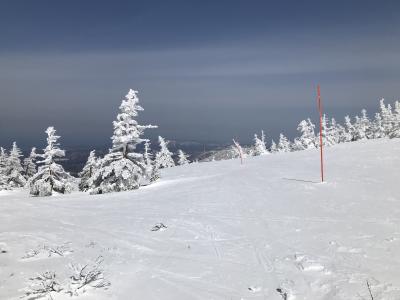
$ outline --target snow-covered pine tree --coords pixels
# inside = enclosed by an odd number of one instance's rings
[[[138,92],[134,90],[130,89],[128,93],[123,100],[119,108],[120,112],[117,116],[117,120],[113,122],[114,130],[112,138],[112,147],[109,152],[104,158],[100,160],[99,168],[88,182],[91,187],[90,193],[97,194],[130,190],[139,188],[145,177],[146,169],[142,153],[135,152],[137,146],[147,140],[141,138],[146,128],[156,128],[156,126],[150,125],[139,125],[135,119],[138,115],[138,111],[143,111],[143,109],[139,104]]]
[[[274,140],[272,139],[270,148],[270,152],[273,153],[277,153],[278,151],[277,146]]]
[[[335,133],[334,137],[335,143],[341,143],[346,142],[347,136],[346,130],[344,126],[342,126],[339,122],[338,124],[334,118],[332,118],[331,122],[331,126],[334,127],[334,131]]]
[[[299,137],[295,137],[297,138],[294,138],[293,143],[291,145],[291,151],[299,151],[304,150],[304,148],[302,144],[299,139]]]
[[[55,161],[65,156],[65,151],[60,149],[58,139],[61,137],[56,135],[56,130],[52,127],[48,127],[45,131],[47,135],[47,145],[43,154],[39,154],[35,155],[43,160],[36,162],[41,165],[38,169],[37,173],[29,180],[30,194],[34,196],[48,196],[52,195],[53,191],[60,193],[70,193],[73,187],[73,177],[63,169],[63,167]]]
[[[150,148],[150,141],[146,139],[144,146],[144,151],[143,155],[146,172],[145,170],[145,178],[143,181],[143,185],[149,184],[155,181],[160,178],[160,173],[159,169],[157,169],[155,165],[155,161],[153,159],[154,156]]]
[[[331,146],[336,144],[339,143],[340,138],[339,137],[338,127],[335,119],[333,117],[329,122],[329,120],[324,114],[322,123],[323,125],[323,142],[325,146]]]
[[[0,147],[0,190],[2,190],[9,189],[10,187],[8,183],[8,177],[6,174],[7,169],[7,165],[8,157],[6,152],[4,148],[2,147]]]
[[[268,153],[265,142],[265,135],[263,130],[261,133],[261,140],[257,135],[256,133],[254,136],[254,149],[253,154],[256,156],[263,155]]]
[[[385,136],[385,134],[382,122],[382,118],[380,114],[381,113],[375,113],[375,116],[373,121],[371,125],[372,134],[374,139],[381,138]]]
[[[290,152],[291,150],[291,144],[289,140],[281,133],[279,139],[279,141],[277,147],[278,152]]]
[[[363,126],[361,126],[361,120],[359,116],[357,114],[355,117],[355,121],[353,126],[354,126],[355,131],[354,132],[354,140],[356,141],[364,139],[366,139],[365,132]]]
[[[159,152],[157,152],[155,159],[155,165],[156,169],[168,168],[176,166],[175,165],[174,161],[172,158],[172,154],[169,150],[167,146],[168,146],[168,141],[164,141],[166,140],[160,136],[159,135],[158,141],[159,139],[159,144],[160,148]]]
[[[330,146],[334,145],[334,141],[332,129],[329,120],[325,114],[324,113],[322,120],[322,129],[323,145],[326,146]]]
[[[178,151],[178,165],[184,165],[189,164],[188,156],[185,152],[180,149]]]
[[[355,141],[356,134],[355,129],[355,128],[351,122],[351,120],[349,116],[345,116],[345,122],[346,134],[344,138],[343,139],[347,142]]]
[[[341,135],[343,134],[344,128],[339,124],[338,124],[334,118],[331,118],[330,126],[330,130],[329,134],[332,142],[333,144],[337,144],[341,142]]]
[[[391,131],[392,131],[392,123],[393,119],[392,110],[390,104],[388,104],[388,106],[385,105],[383,97],[380,101],[380,113],[382,121],[382,124],[384,136],[389,136]]]
[[[36,160],[36,149],[34,146],[31,150],[30,155],[23,160],[23,166],[25,178],[28,180],[34,175],[36,174],[37,170],[35,162]]]
[[[391,129],[389,133],[389,137],[392,138],[400,138],[400,102],[396,100],[392,117],[392,125]]]
[[[373,137],[373,132],[371,122],[367,114],[367,113],[366,109],[362,109],[362,113],[360,121],[360,123],[365,133],[365,137],[368,139],[372,139]]]
[[[317,148],[316,147],[316,140],[315,131],[314,133],[315,126],[309,118],[306,120],[304,120],[300,122],[297,128],[297,129],[301,134],[301,136],[295,140],[296,150],[313,149]]]
[[[1,173],[5,174],[6,172],[8,161],[8,156],[5,149],[2,147],[0,147],[0,173]]]
[[[8,157],[6,171],[6,175],[8,178],[9,185],[12,187],[22,187],[26,184],[26,180],[23,175],[23,169],[21,163],[20,157],[22,156],[21,151],[18,147],[16,143],[17,142],[13,142],[12,148]]]
[[[90,178],[92,177],[97,167],[97,159],[95,154],[95,150],[92,150],[89,154],[87,161],[81,172],[79,174],[80,180],[79,185],[79,189],[82,191],[86,191],[90,188],[89,183]]]
[[[153,156],[150,150],[150,142],[147,140],[146,140],[144,145],[144,149],[143,156],[145,168],[145,176],[148,180],[150,182],[151,175],[153,171],[153,167],[154,169],[152,158]]]

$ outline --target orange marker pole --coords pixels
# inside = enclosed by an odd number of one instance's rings
[[[317,90],[317,97],[318,107],[320,119],[320,159],[321,177],[321,182],[324,182],[324,175],[323,156],[323,148],[322,129],[322,108],[320,90],[320,86],[318,83]]]

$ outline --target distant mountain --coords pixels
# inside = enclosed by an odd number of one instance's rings
[[[200,160],[208,160],[206,158],[216,152],[223,150],[228,146],[216,143],[203,143],[195,141],[180,141],[170,140],[168,146],[170,150],[175,154],[176,154],[179,148],[189,155],[190,161]],[[87,160],[88,155],[93,148],[76,147],[66,148],[66,158],[59,162],[65,169],[73,175],[76,176],[82,169]],[[104,146],[102,147],[94,148],[96,151],[96,156],[104,156],[109,150],[109,146]],[[151,141],[151,148],[154,153],[158,151],[158,141]],[[143,145],[140,145],[137,150],[141,153],[143,150]]]

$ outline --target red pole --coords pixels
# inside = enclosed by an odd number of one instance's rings
[[[323,148],[322,129],[322,108],[320,90],[320,86],[318,83],[317,90],[317,96],[318,106],[320,121],[320,158],[321,176],[321,182],[324,182],[324,176],[323,157]]]

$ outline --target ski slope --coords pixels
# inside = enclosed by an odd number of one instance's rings
[[[209,162],[173,168],[163,171],[161,181],[135,191],[93,196],[80,193],[42,198],[30,198],[27,191],[0,192],[0,294],[0,299],[20,299],[29,283],[28,279],[37,273],[47,270],[55,271],[60,282],[67,284],[69,273],[68,263],[88,263],[102,255],[104,276],[111,284],[108,289],[90,289],[75,299],[168,299],[172,300],[209,299],[266,299],[270,300],[295,299],[371,299],[366,283],[368,279],[374,299],[400,299],[400,196],[399,191],[400,141],[387,139],[341,144],[326,150],[326,183],[319,183],[319,152],[314,150],[247,158],[242,166],[239,160]],[[63,249],[61,256],[53,253],[50,257],[44,249],[49,247]],[[71,299],[61,292],[51,294],[54,299]],[[152,232],[153,226],[161,221],[167,228]],[[27,258],[33,249],[42,249],[37,255]]]

